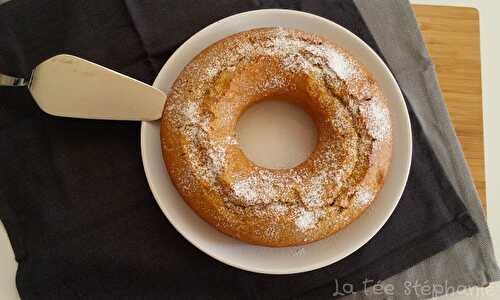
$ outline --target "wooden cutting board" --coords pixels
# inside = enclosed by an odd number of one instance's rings
[[[437,71],[437,75],[452,121],[461,144],[470,169],[484,209],[486,210],[483,129],[482,101],[481,74],[479,14],[475,8],[421,5],[413,5],[414,10],[425,41]]]

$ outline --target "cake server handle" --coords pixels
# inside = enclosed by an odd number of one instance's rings
[[[15,77],[0,73],[0,86],[10,86],[14,87],[29,86],[31,80],[31,76],[28,78],[23,78]]]

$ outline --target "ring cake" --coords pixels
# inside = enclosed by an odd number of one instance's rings
[[[249,243],[277,247],[306,244],[329,236],[351,223],[367,209],[381,188],[390,163],[392,139],[390,114],[385,98],[377,84],[361,64],[346,51],[324,38],[300,31],[280,28],[260,28],[232,35],[206,48],[187,65],[175,82],[167,99],[161,123],[161,141],[164,160],[171,180],[185,201],[199,216],[225,234]],[[300,106],[311,115],[317,127],[318,139],[316,147],[307,160],[292,169],[270,169],[258,166],[245,157],[238,144],[235,131],[238,118],[250,105],[274,97],[284,98]]]

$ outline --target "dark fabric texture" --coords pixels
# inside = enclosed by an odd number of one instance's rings
[[[219,299],[223,297],[231,299],[333,298],[334,280],[352,284],[359,290],[366,278],[377,282],[399,272],[477,232],[476,228],[456,192],[448,181],[413,112],[409,106],[413,130],[413,157],[410,175],[405,191],[396,210],[381,231],[363,247],[342,261],[318,270],[300,274],[275,276],[250,273],[227,266],[202,253],[180,236],[161,213],[148,187],[141,163],[139,139],[139,123],[69,119],[52,117],[39,110],[25,88],[0,88],[0,217],[6,228],[18,262],[17,287],[23,299]],[[0,6],[0,72],[20,76],[27,75],[34,66],[47,58],[60,53],[74,54],[150,83],[169,56],[181,43],[203,27],[223,17],[251,9],[281,7],[307,11],[330,19],[349,29],[377,50],[376,45],[353,3],[345,0],[263,1],[231,1],[227,0],[199,1],[153,1],[15,0]]]

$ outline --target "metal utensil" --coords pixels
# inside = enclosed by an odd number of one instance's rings
[[[0,86],[27,87],[40,108],[47,113],[56,116],[93,119],[128,120],[142,120],[147,121],[160,119],[166,96],[162,91],[144,83],[99,65],[72,55],[62,54],[53,57],[36,66],[29,78],[18,78],[6,75],[0,74]]]

